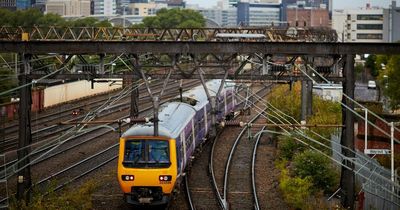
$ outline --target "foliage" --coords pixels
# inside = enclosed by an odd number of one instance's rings
[[[280,136],[279,139],[278,150],[279,148],[279,158],[281,159],[288,160],[292,160],[293,157],[296,152],[301,151],[304,149],[304,145],[301,144],[296,141],[291,137],[285,136]]]
[[[289,170],[285,168],[286,163],[284,160],[281,164],[280,162],[280,167],[278,166],[281,170],[280,182],[279,186],[283,193],[284,198],[287,203],[295,208],[298,208],[303,209],[308,205],[307,201],[311,195],[311,191],[312,183],[310,178],[308,177],[305,178],[295,177],[294,178],[289,175]]]
[[[199,12],[189,9],[182,9],[178,8],[170,9],[163,8],[157,12],[156,16],[151,16],[143,18],[143,26],[147,27],[156,28],[200,28],[205,26],[205,20],[203,16]]]
[[[310,178],[314,186],[314,190],[318,190],[320,189],[326,192],[333,190],[333,187],[337,184],[335,179],[336,175],[334,170],[331,166],[330,161],[327,157],[315,151],[307,150],[301,153],[296,154],[293,160],[294,170],[295,175],[301,178]]]
[[[327,100],[323,100],[323,99],[317,96],[313,96],[313,114],[307,121],[308,124],[314,124],[327,125],[329,124],[334,125],[338,125],[342,124],[341,112],[342,110],[340,103]],[[311,129],[315,132],[325,137],[325,138],[329,138],[332,133],[336,131],[336,128],[325,128],[321,127],[323,128],[309,128]]]
[[[67,21],[59,15],[50,13],[45,15],[36,9],[32,8],[27,10],[19,10],[14,12],[4,9],[0,9],[0,26],[7,26],[16,27],[20,26],[24,27],[43,26],[61,26],[82,27],[111,27],[111,23],[106,20],[100,21],[95,18],[91,17],[77,19],[75,20]]]
[[[400,55],[393,55],[389,57],[388,62],[386,66],[386,68],[388,79],[387,89],[384,90],[385,95],[387,95],[390,99],[390,105],[392,109],[396,109],[400,108],[400,90],[399,92],[400,86],[400,82],[399,84],[400,78]],[[383,78],[383,76],[379,78]]]
[[[34,191],[32,200],[28,207],[23,203],[17,203],[15,199],[12,199],[10,203],[10,210],[18,209],[21,210],[52,209],[67,210],[79,209],[84,210],[88,210],[93,209],[91,199],[89,199],[97,187],[95,180],[91,180],[78,189],[74,189],[73,192],[67,192],[61,195],[54,193],[53,190],[49,189],[49,195],[45,196],[36,190]]]
[[[377,76],[378,74],[378,72],[375,65],[376,57],[376,55],[369,55],[366,61],[365,65],[369,70],[370,68],[371,75],[373,76]]]
[[[0,93],[5,91],[16,87],[18,83],[18,82],[15,76],[14,72],[8,69],[4,69],[0,68]],[[1,96],[0,99],[0,104],[7,102],[9,102],[11,97],[13,96],[9,95],[6,95],[8,96]]]
[[[355,68],[355,72],[359,74],[360,73],[362,73],[364,69],[364,65],[359,63],[357,64],[356,64]]]
[[[85,18],[77,19],[73,21],[69,21],[68,24],[69,26],[74,27],[90,27],[88,26],[97,27],[111,27],[111,22],[110,24],[107,20],[99,21],[98,20],[98,19],[91,17],[87,17]]]
[[[293,117],[294,118],[299,121],[300,120],[301,108],[301,96],[300,92],[301,88],[301,83],[298,82],[293,85],[293,89],[291,91],[288,85],[280,85],[275,87],[271,92],[268,97],[269,102],[275,107],[279,109],[286,114]],[[271,119],[274,120],[275,122],[275,119]]]

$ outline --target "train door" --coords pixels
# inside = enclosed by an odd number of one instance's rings
[[[182,163],[180,169],[180,173],[182,174],[184,170],[186,163],[186,143],[185,134],[185,130],[183,130],[180,136],[181,140],[181,152],[180,150],[182,157],[181,155],[182,159]]]

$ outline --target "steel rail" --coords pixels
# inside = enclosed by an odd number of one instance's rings
[[[86,175],[100,167],[115,159],[115,158],[119,156],[115,156],[95,167],[89,170],[58,186],[57,186],[55,190],[58,190],[78,179]],[[37,164],[54,156],[65,152],[66,151],[81,145],[90,141],[90,140],[97,139],[97,137],[102,136],[105,134],[112,132],[111,130],[107,130],[106,132],[96,136],[91,137],[87,140],[78,144],[73,145],[70,147],[62,151],[60,151],[56,154],[54,154],[33,163],[32,162],[33,165]],[[89,160],[90,159],[86,158],[85,161],[80,161],[80,164],[79,163],[75,164],[73,166],[67,167],[70,169],[75,167]],[[149,106],[141,111],[140,113],[143,113],[148,111],[153,107]],[[0,199],[0,203],[6,202],[5,201],[9,198],[5,198],[1,200]],[[196,82],[195,84],[191,83],[187,84],[189,87],[196,85]],[[123,122],[121,126],[122,127],[130,124]],[[56,173],[59,174],[63,173],[68,170],[65,169],[60,172]],[[162,101],[166,102],[171,98],[167,98]],[[56,175],[51,175],[53,176],[47,177],[47,180],[54,176]],[[128,117],[130,116],[126,116],[121,118],[119,119],[123,119]],[[88,133],[83,133],[78,136],[87,134]],[[96,156],[102,154],[100,151]],[[96,130],[90,130],[90,132],[94,132]],[[119,143],[117,144],[112,146],[112,147],[118,145],[119,145]],[[45,181],[45,179],[40,182],[41,183]],[[112,124],[118,124],[116,123],[109,123]],[[77,138],[77,136],[76,136],[72,138]],[[103,153],[107,150],[102,150],[104,151]],[[168,95],[172,95],[172,94],[168,94]],[[173,94],[175,96],[177,94]]]
[[[223,196],[224,202],[226,205],[224,209],[229,209],[227,198],[228,184],[228,179],[230,167],[234,153],[235,153],[237,146],[239,142],[240,141],[247,130],[248,129],[250,129],[250,127],[245,126],[239,134],[234,143],[231,149],[226,163],[224,177]],[[256,120],[260,117],[262,113],[258,113],[255,117],[250,120],[250,122],[254,122]]]
[[[185,186],[185,188],[187,199],[188,204],[189,202],[190,210],[196,210],[196,208],[193,202],[192,197],[190,191],[188,180],[187,176],[184,176]]]
[[[219,204],[221,209],[226,209],[228,208],[227,204],[226,195],[226,182],[225,180],[227,176],[225,175],[224,178],[224,192],[223,197],[221,194],[218,188],[218,185],[215,177],[214,168],[214,164],[213,160],[215,147],[220,134],[218,134],[216,138],[214,140],[210,154],[209,171],[209,172],[211,176],[211,183],[216,194],[217,199],[218,203]],[[261,93],[263,90],[267,90],[271,88],[272,85],[264,87],[265,88],[261,90],[256,93],[257,94]],[[245,129],[244,128],[239,136],[243,133]],[[240,104],[241,104],[244,102],[242,101]],[[268,92],[265,94],[268,94],[269,90]],[[226,174],[226,170],[225,173]]]
[[[65,131],[73,127],[74,126],[65,126],[60,128],[58,125],[51,125],[32,132],[32,138],[35,139],[43,139],[48,138],[48,137],[60,132]],[[17,141],[18,137],[14,135],[14,137],[7,138],[4,142],[2,142],[5,152],[9,151],[13,149],[17,146]],[[124,102],[126,103],[122,103],[111,106],[110,109],[115,109],[115,112],[119,110],[124,110],[129,108],[129,103],[131,102]],[[74,118],[67,121],[67,122],[76,121],[77,121],[84,118],[86,116],[79,116]],[[148,94],[139,98],[140,100],[144,100],[149,98]],[[98,103],[106,101],[111,99],[109,97],[108,99],[104,99],[101,101],[97,101]],[[177,85],[173,83],[171,84],[173,85],[168,87],[168,89],[172,89],[174,87],[171,86],[175,86]],[[50,116],[57,116],[59,112],[48,115]],[[103,117],[110,113],[106,113],[101,116],[97,116],[99,117]],[[156,87],[160,86],[162,84],[156,84]],[[115,98],[119,96],[113,96],[111,98]],[[127,96],[123,98],[127,98],[130,96]],[[48,121],[52,121],[54,119],[52,119]],[[100,107],[98,106],[92,106],[95,107]],[[71,115],[69,114],[67,113],[67,115]],[[55,129],[57,130],[52,130]],[[43,133],[46,132],[48,133]]]
[[[255,175],[255,164],[256,160],[257,150],[259,143],[260,140],[262,136],[262,134],[258,136],[254,145],[254,147],[252,157],[251,171],[252,183],[253,196],[254,202],[254,209],[256,210],[260,210],[259,202],[258,200],[256,184]],[[264,130],[266,126],[265,126],[260,130]]]
[[[57,155],[65,152],[76,147],[85,143],[91,140],[91,139],[84,141],[79,144],[75,145],[46,157],[44,160],[48,159]],[[45,147],[32,153],[32,155],[38,155],[46,151],[51,147],[54,145],[50,145],[47,147]],[[71,138],[70,140],[73,140],[78,138],[89,133],[97,131],[97,129],[96,130],[91,130],[88,132],[79,133],[79,134]],[[6,168],[10,168],[17,162],[17,158],[13,160],[6,163]],[[163,103],[168,101],[168,99],[172,98],[177,95],[174,93],[169,93],[168,95],[167,93],[168,98],[162,101]],[[98,117],[104,117],[115,112],[119,112],[121,108],[117,108],[114,112],[110,112],[106,113]],[[140,111],[140,113],[143,113],[148,111],[153,107],[149,106]],[[115,124],[117,125],[114,129],[118,129],[118,124],[116,123],[106,123],[106,125],[110,125]],[[125,116],[119,119],[116,121],[120,121],[129,117],[130,116]],[[125,108],[129,108],[129,102],[125,104],[124,105]],[[193,86],[193,84],[185,84],[189,87]],[[103,136],[105,134],[111,131],[107,131],[106,133],[102,133]],[[40,162],[34,162],[36,163],[32,163],[32,165],[39,163]],[[70,128],[75,126],[66,126]],[[126,125],[125,124],[124,122],[121,126],[122,126]],[[4,174],[4,172],[0,172],[0,174]],[[149,102],[144,102],[147,103],[151,103]],[[102,129],[103,128],[98,128],[98,129]],[[0,167],[5,167],[3,166],[5,165],[1,166]]]

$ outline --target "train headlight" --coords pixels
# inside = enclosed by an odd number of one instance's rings
[[[134,181],[134,175],[122,175],[122,180],[125,181]]]
[[[159,181],[171,181],[172,180],[172,176],[170,175],[160,175],[159,177]]]

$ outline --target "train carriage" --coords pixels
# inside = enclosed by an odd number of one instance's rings
[[[126,201],[131,204],[138,205],[160,205],[167,204],[175,186],[180,182],[186,168],[197,146],[203,142],[211,125],[211,109],[205,91],[201,85],[182,94],[182,98],[177,98],[160,106],[159,115],[159,135],[154,137],[154,130],[153,123],[149,123],[141,125],[136,125],[127,130],[121,137],[120,141],[118,165],[118,180]],[[234,83],[226,83],[223,87],[218,102],[221,106],[221,111],[218,115],[218,120],[233,110],[235,105],[234,94]],[[218,90],[221,80],[213,80],[206,83],[211,96],[214,98]]]

